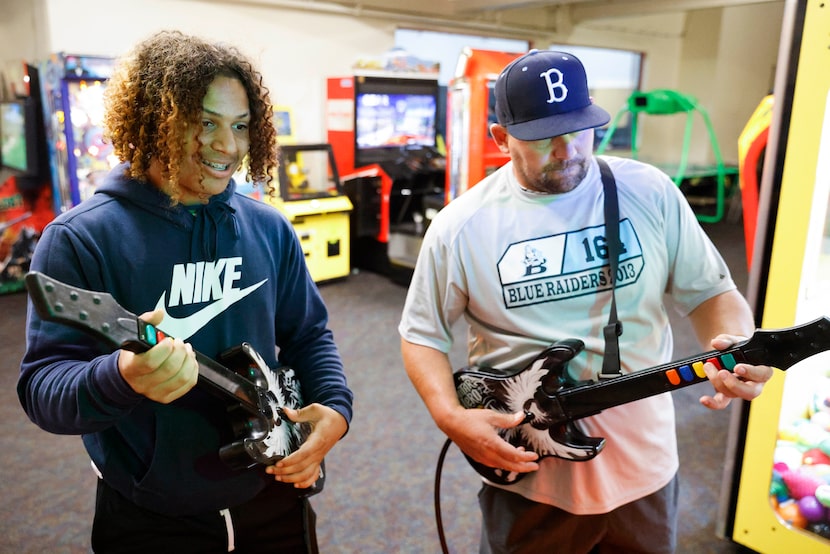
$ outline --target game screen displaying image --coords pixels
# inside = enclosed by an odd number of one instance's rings
[[[436,138],[436,117],[437,109],[435,96],[430,94],[361,93],[356,97],[356,140],[358,149],[365,149],[391,147],[410,145],[434,146]]]
[[[23,172],[27,171],[27,147],[25,129],[25,116],[23,103],[15,102],[0,103],[0,143],[2,150],[2,164],[6,167]]]

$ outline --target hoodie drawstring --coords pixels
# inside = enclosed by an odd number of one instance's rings
[[[224,202],[212,202],[196,210],[191,242],[191,255],[192,259],[216,260],[218,253],[218,249],[220,228],[230,226],[234,240],[239,239],[239,227],[235,215],[235,209]]]

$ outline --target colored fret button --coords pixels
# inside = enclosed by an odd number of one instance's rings
[[[150,324],[144,323],[144,339],[148,344],[153,345],[157,344],[157,337],[156,332],[154,327]]]
[[[725,368],[731,371],[736,366],[737,362],[732,354],[725,354],[721,356],[721,360]]]
[[[704,364],[704,362],[697,361],[699,362],[693,362],[692,366],[697,377],[701,378],[705,378],[706,376],[705,372],[703,368]]]
[[[689,365],[684,365],[679,368],[680,374],[683,380],[688,382],[694,380],[694,375],[692,369]]]
[[[706,362],[711,363],[717,368],[715,369],[721,369],[723,368],[718,358],[713,357],[706,360]]]
[[[670,383],[675,386],[679,385],[681,381],[678,372],[674,369],[666,371],[666,375]]]

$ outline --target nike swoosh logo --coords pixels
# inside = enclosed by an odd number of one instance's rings
[[[206,325],[214,318],[226,310],[235,303],[241,300],[264,284],[267,279],[243,289],[231,289],[228,294],[189,316],[178,318],[168,315],[166,307],[166,290],[162,295],[155,308],[164,311],[164,319],[158,327],[168,335],[183,340],[188,339]]]

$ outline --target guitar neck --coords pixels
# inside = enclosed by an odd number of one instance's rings
[[[199,373],[198,380],[200,385],[206,386],[219,396],[229,397],[238,402],[241,406],[254,415],[260,415],[261,411],[258,388],[253,384],[212,359],[196,351],[196,359],[199,365]]]
[[[716,368],[732,371],[737,364],[768,365],[784,370],[807,357],[830,349],[830,319],[823,317],[805,324],[782,330],[757,330],[751,338],[722,351],[715,350],[633,373],[563,389],[557,392],[558,406],[562,413],[557,415],[566,419],[576,419],[596,414],[602,410],[699,383],[708,380],[702,368],[706,362],[712,362]]]
[[[596,414],[606,409],[699,383],[708,380],[702,368],[705,362],[711,361],[718,367],[732,371],[736,363],[746,361],[738,347],[725,351],[714,351],[701,355],[625,375],[564,389],[558,392],[557,396],[565,418],[576,419]]]
[[[109,293],[90,291],[67,285],[37,272],[29,272],[25,280],[33,305],[42,319],[70,326],[97,338],[112,348],[122,348],[138,353],[144,352],[159,342],[165,335],[151,324],[145,322],[118,304]],[[207,356],[196,351],[196,359],[199,365],[199,383],[205,385],[216,394],[240,403],[243,408],[255,415],[261,414],[261,401],[257,387],[251,382]]]

